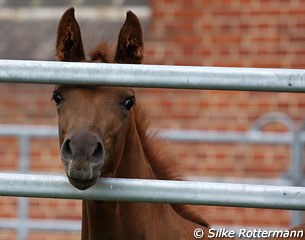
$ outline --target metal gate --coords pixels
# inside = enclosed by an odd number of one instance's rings
[[[213,132],[173,132],[169,131],[160,135],[172,139],[181,140],[181,133],[184,135],[183,140],[196,141],[205,141],[212,140],[226,142],[240,141],[254,143],[262,142],[267,143],[290,144],[294,160],[290,170],[295,173],[290,183],[296,186],[276,186],[202,182],[185,182],[153,180],[116,179],[101,179],[97,185],[84,193],[72,188],[64,176],[0,173],[0,195],[7,196],[40,197],[84,199],[131,201],[183,203],[194,204],[284,209],[299,210],[305,210],[305,188],[301,187],[303,184],[302,151],[305,139],[303,131],[290,128],[291,132],[284,134],[280,137],[258,131],[261,126],[271,119],[270,115],[260,122],[249,132],[240,134],[232,133],[220,136]],[[60,84],[90,84],[141,87],[190,89],[205,89],[253,91],[305,92],[305,70],[279,69],[231,68],[207,67],[170,66],[78,63],[25,61],[0,60],[0,82]],[[25,141],[26,133],[21,141]]]

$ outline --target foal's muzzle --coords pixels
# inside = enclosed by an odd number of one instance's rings
[[[99,137],[94,134],[86,132],[81,132],[72,135],[65,140],[61,147],[61,157],[64,164],[66,173],[71,184],[77,188],[83,190],[88,188],[95,184],[100,174],[100,171],[104,163],[105,152],[103,144]]]

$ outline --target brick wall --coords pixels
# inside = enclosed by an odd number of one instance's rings
[[[297,0],[214,0],[160,0],[151,2],[152,16],[149,28],[145,33],[146,47],[145,63],[156,64],[250,67],[305,68],[305,1]],[[302,94],[225,91],[202,91],[180,90],[143,89],[137,91],[137,98],[149,111],[152,128],[163,128],[221,130],[246,131],[262,115],[269,112],[280,112],[290,116],[298,127],[305,118],[305,99]],[[177,155],[177,160],[185,169],[186,175],[227,177],[276,178],[282,175],[288,168],[291,157],[289,148],[285,146],[236,144],[172,144],[172,152]],[[0,123],[37,124],[49,124],[56,125],[56,115],[54,106],[50,99],[53,86],[12,84],[1,84],[0,93]],[[290,219],[290,212],[277,210],[212,207],[196,207],[212,225],[288,227]],[[80,219],[80,201],[44,199],[30,199],[31,208],[29,214],[32,218],[73,219]],[[34,171],[64,172],[58,156],[58,146],[57,139],[32,139],[30,168]],[[0,170],[13,170],[17,169],[18,143],[13,137],[4,140],[0,138]],[[0,217],[16,217],[16,199],[0,197]],[[38,232],[31,232],[31,239],[79,239],[78,234],[59,233],[49,234]],[[9,230],[5,231],[0,230],[0,240],[15,239],[14,231]],[[285,131],[284,126],[270,125],[267,130]]]
[[[305,68],[305,1],[240,0],[234,1],[190,0],[180,1],[162,0],[152,2],[153,20],[150,26],[150,30],[146,35],[146,62],[156,64],[193,65],[242,67]],[[146,90],[141,93],[141,97],[146,104],[150,105],[150,112],[155,127],[171,128],[243,131],[249,129],[259,117],[269,112],[281,112],[292,118],[298,127],[304,119],[304,94],[221,91]],[[280,177],[289,166],[291,156],[288,147],[282,146],[262,145],[256,146],[244,144],[233,145],[227,144],[174,144],[174,151],[182,162],[188,174],[202,176],[217,176],[261,178],[273,178]],[[290,219],[290,215],[288,211],[257,209],[198,207],[204,216],[214,225],[230,224],[240,226],[246,225],[271,226],[288,226]],[[267,130],[285,131],[284,126],[274,125],[269,125]]]

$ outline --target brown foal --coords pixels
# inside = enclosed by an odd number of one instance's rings
[[[145,115],[136,102],[134,89],[128,88],[97,86],[66,86],[62,85],[56,87],[53,93],[53,98],[57,106],[61,155],[66,174],[71,184],[80,190],[84,190],[94,185],[99,177],[158,179],[177,179],[178,177],[170,166],[166,166],[166,161],[169,157],[162,148],[161,144],[152,137],[147,135],[147,121]],[[206,233],[202,239],[208,239],[209,225],[189,207],[182,205],[124,202],[108,202],[83,200],[82,229],[82,240],[187,240],[194,239],[194,230],[200,228]],[[56,49],[56,56],[59,61],[97,62],[110,63],[107,45],[103,43],[90,53],[90,59],[86,60],[82,42],[80,28],[74,16],[74,9],[70,8],[63,14],[58,27]],[[128,64],[138,64],[142,62],[144,49],[141,25],[136,15],[129,11],[119,34],[115,55],[112,62]]]

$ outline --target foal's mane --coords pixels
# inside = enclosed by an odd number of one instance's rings
[[[156,178],[162,180],[183,180],[181,170],[173,160],[173,156],[169,152],[165,143],[156,137],[157,133],[151,134],[148,133],[149,121],[146,113],[140,106],[136,105],[134,109],[134,113],[137,131],[140,138],[143,150]],[[173,208],[178,214],[187,219],[194,222],[206,227],[209,227],[209,224],[200,216],[191,207],[187,205],[175,204],[170,204]]]

